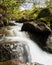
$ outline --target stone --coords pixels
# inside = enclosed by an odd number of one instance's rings
[[[43,65],[45,64],[41,64],[37,62],[30,62],[26,63],[17,59],[12,59],[14,60],[10,60],[5,62],[0,62],[0,65]]]
[[[51,33],[51,29],[44,23],[42,23],[42,22],[37,24],[33,22],[27,22],[29,23],[24,23],[22,27],[21,31],[26,31],[30,33],[31,33],[32,37],[31,39],[34,38],[34,40],[42,49],[47,51],[48,50],[44,47],[48,47],[47,46],[46,42],[48,38]]]
[[[5,62],[9,60],[17,59],[22,61],[25,62],[30,62],[31,58],[29,50],[28,45],[21,43],[17,42],[13,43],[15,42],[11,43],[10,41],[10,43],[6,42],[2,43],[0,43],[0,62]],[[27,49],[26,50],[26,48],[27,48]]]
[[[24,17],[21,18],[17,20],[16,19],[16,23],[23,23],[28,21],[28,19]]]

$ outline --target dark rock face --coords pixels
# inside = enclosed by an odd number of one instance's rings
[[[23,61],[23,62],[29,62],[31,59],[30,59],[30,54],[28,54],[29,51],[28,51],[29,49],[28,49],[28,46],[24,44],[21,43],[13,43],[13,44],[0,44],[0,62],[8,61],[9,60],[17,59]],[[28,49],[28,50],[27,50]]]
[[[50,27],[52,31],[52,18],[50,21]]]
[[[30,22],[28,23],[24,23],[21,30],[23,31],[27,31],[31,33],[41,35],[39,34],[43,35],[43,33],[45,37],[46,33],[48,37],[51,33],[51,29],[48,27],[43,23],[42,22],[38,24],[32,23],[34,22]]]
[[[51,31],[49,27],[48,27],[43,23],[36,24],[32,22],[30,23],[24,23],[21,30],[24,31],[30,32],[33,36],[35,41],[36,42],[37,42],[40,47],[43,48],[47,46],[46,42],[48,37],[51,33]]]

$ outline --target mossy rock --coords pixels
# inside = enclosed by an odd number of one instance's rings
[[[44,17],[50,17],[51,16],[51,12],[50,12],[49,8],[45,8],[43,9],[39,12],[39,13],[37,17],[37,19]]]
[[[45,17],[37,19],[37,23],[42,22],[46,24],[48,26],[50,26],[50,18],[48,17]]]

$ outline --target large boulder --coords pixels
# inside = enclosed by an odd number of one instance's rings
[[[48,26],[47,27],[45,23],[41,22],[37,24],[33,22],[26,22],[28,23],[24,23],[21,29],[23,31],[27,31],[31,33],[35,34],[35,33],[39,35],[41,34],[45,34],[43,35],[47,34],[49,36],[51,34],[51,30]]]
[[[45,26],[47,25],[43,23],[35,24],[34,22],[30,22],[28,23],[24,23],[21,30],[24,31],[30,32],[33,36],[32,38],[34,38],[35,42],[39,43],[38,44],[41,48],[45,48],[47,46],[46,42],[48,37],[51,33],[51,29],[47,26]]]

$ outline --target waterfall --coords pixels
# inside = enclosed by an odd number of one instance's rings
[[[11,31],[14,31],[15,36],[11,37],[10,36],[6,37],[8,36],[4,37],[4,40],[8,41],[12,41],[10,42],[14,41],[18,41],[20,43],[24,43],[28,45],[30,50],[31,60],[31,62],[37,62],[41,63],[45,65],[52,65],[52,54],[50,54],[42,50],[35,42],[30,39],[27,32],[24,32],[20,31],[23,24],[19,23],[17,23],[16,26],[12,26],[8,28],[11,28]]]

